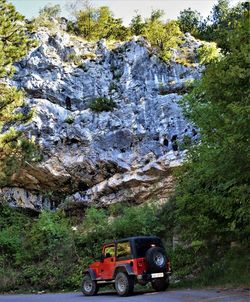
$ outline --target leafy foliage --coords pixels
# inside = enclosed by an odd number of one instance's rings
[[[89,3],[85,3],[84,7],[76,14],[77,19],[76,32],[88,40],[100,40],[101,38],[112,39],[125,40],[128,36],[129,32],[128,28],[124,27],[122,24],[122,19],[114,18],[113,14],[107,6],[103,6],[99,8],[93,8]]]
[[[249,30],[249,15],[245,14],[242,18],[233,32],[229,33],[227,38],[230,52],[218,61],[209,65],[205,71],[202,79],[193,92],[182,100],[182,105],[185,111],[186,116],[199,127],[202,139],[201,143],[191,149],[189,159],[182,169],[179,175],[175,198],[177,207],[176,216],[182,238],[186,240],[199,240],[209,250],[224,248],[234,241],[238,241],[243,245],[247,244],[247,239],[250,229],[249,195],[250,165],[249,133],[250,129],[249,82],[248,40]]]
[[[215,4],[210,14],[207,19],[202,22],[198,36],[202,39],[209,41],[213,41],[217,43],[218,46],[227,52],[230,48],[230,44],[228,43],[227,38],[228,32],[232,31],[236,28],[238,23],[241,19],[243,15],[249,11],[249,2],[243,2],[233,7],[230,7],[230,0],[219,0],[217,4]]]
[[[55,5],[47,4],[49,5],[45,5],[42,9],[39,10],[39,14],[40,16],[44,16],[44,18],[58,17],[61,11],[60,5],[59,4]]]
[[[171,21],[164,23],[160,20],[161,14],[158,12],[153,11],[149,20],[145,23],[144,32],[143,30],[144,35],[151,44],[151,45],[157,49],[161,58],[165,60],[169,60],[171,56],[171,48],[177,48],[178,44],[181,43],[181,36],[182,34],[178,25],[176,21]]]
[[[134,208],[124,207],[117,209],[114,205],[110,211],[93,208],[87,209],[84,220],[76,226],[72,226],[72,221],[65,217],[64,213],[59,211],[55,213],[47,212],[43,212],[36,218],[31,218],[21,213],[17,212],[0,203],[0,291],[4,291],[22,288],[40,290],[49,289],[78,288],[80,283],[82,270],[88,266],[94,259],[100,259],[101,249],[103,242],[122,237],[137,235],[159,234],[163,229],[159,222],[158,210],[154,207],[146,206],[132,207]],[[115,216],[110,216],[111,213],[116,214]],[[134,227],[135,223],[137,226],[136,230]]]
[[[201,24],[202,19],[201,14],[197,11],[190,8],[189,8],[180,12],[180,14],[178,17],[178,23],[182,32],[186,33],[187,32],[191,33],[193,35],[197,35],[199,32]]]
[[[33,140],[27,138],[24,134],[19,131],[17,131],[13,128],[10,128],[8,131],[0,135],[0,187],[5,186],[10,184],[12,179],[22,166],[23,166],[28,162],[36,161],[40,159],[40,155],[38,150],[36,149],[35,144]]]
[[[35,45],[35,42],[26,34],[30,27],[24,22],[24,17],[16,11],[14,6],[5,0],[0,0],[0,78],[13,75],[14,71],[13,63],[23,57],[31,47]]]
[[[103,97],[99,97],[93,100],[92,100],[89,106],[90,109],[95,112],[112,111],[115,107],[116,109],[116,103],[112,99],[108,99]]]
[[[211,43],[204,42],[198,49],[198,55],[200,64],[207,64],[211,63],[216,60],[218,60],[220,56],[220,52],[215,42],[209,42]]]
[[[39,10],[39,15],[33,19],[32,18],[32,22],[31,22],[35,29],[41,28],[42,27],[46,27],[50,29],[53,29],[54,25],[54,23],[53,19],[58,19],[60,15],[61,11],[61,8],[59,4],[56,5],[48,4]]]
[[[238,23],[243,15],[249,10],[249,2],[240,2],[236,6],[230,7],[230,0],[219,0],[213,7],[209,15],[206,19],[202,19],[200,14],[196,10],[186,9],[182,11],[178,17],[178,21],[180,28],[183,32],[189,32],[196,37],[203,40],[217,43],[218,47],[227,52],[230,46],[229,45],[227,39],[228,32],[230,32],[236,28]]]
[[[137,36],[140,35],[142,35],[144,31],[145,23],[143,20],[141,15],[137,13],[136,16],[134,16],[131,20],[130,25],[131,33]]]
[[[32,113],[24,106],[23,93],[14,88],[10,87],[4,83],[0,83],[0,160],[0,186],[5,185],[10,181],[10,177],[28,160],[34,159],[36,151],[34,147],[34,142],[26,138],[22,133],[11,128],[7,132],[3,127],[8,124],[9,127],[14,122],[25,122],[30,118]],[[16,12],[14,6],[8,3],[4,0],[0,0],[0,78],[13,75],[14,70],[13,63],[23,57],[31,47],[37,44],[29,38],[28,33],[29,26],[25,22],[23,16]]]

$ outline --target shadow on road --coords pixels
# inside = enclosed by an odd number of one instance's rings
[[[137,289],[133,292],[133,296],[139,295],[150,294],[156,293],[156,292],[150,289]],[[111,290],[106,291],[104,290],[105,291],[100,290],[97,295],[98,296],[118,296],[116,292],[117,291]]]

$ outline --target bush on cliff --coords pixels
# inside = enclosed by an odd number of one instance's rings
[[[98,97],[90,102],[89,108],[93,111],[95,112],[112,111],[116,108],[116,104],[114,100],[103,97]]]

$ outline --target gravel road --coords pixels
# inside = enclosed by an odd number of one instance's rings
[[[167,291],[162,293],[151,292],[153,291],[136,292],[133,296],[124,298],[118,297],[115,292],[109,292],[101,293],[96,296],[92,297],[84,297],[80,292],[71,293],[49,294],[27,295],[0,295],[0,302],[82,302],[86,301],[91,302],[157,302],[250,302],[250,291],[246,289],[224,290],[215,289],[197,290],[189,290],[171,289]]]

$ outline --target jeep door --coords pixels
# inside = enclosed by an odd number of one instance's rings
[[[109,245],[108,245],[103,248],[102,256],[103,258],[103,262],[101,262],[100,267],[100,277],[103,279],[112,279],[113,275],[114,268],[115,264],[115,245],[113,244]]]

